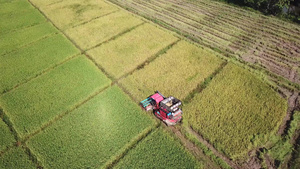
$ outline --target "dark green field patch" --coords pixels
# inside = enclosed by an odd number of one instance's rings
[[[107,89],[77,109],[67,115],[37,135],[33,137],[28,141],[28,145],[42,162],[46,168],[99,168],[105,164],[112,156],[116,156],[123,147],[147,128],[154,124],[152,119],[143,113],[139,107],[124,93],[116,86]]]
[[[184,105],[183,109],[186,113],[183,115],[187,122],[199,133],[219,150],[226,153],[231,158],[236,159],[247,154],[250,149],[263,145],[269,138],[269,136],[277,130],[282,120],[286,113],[287,107],[287,102],[285,99],[281,98],[279,94],[273,90],[266,84],[248,71],[231,63],[229,63],[209,84],[204,90],[193,98],[190,103]]]
[[[8,127],[2,120],[1,118],[0,121],[0,152],[2,151],[9,146],[13,145],[13,144],[15,141],[14,137]]]
[[[58,63],[80,52],[76,47],[63,36],[60,34],[58,34],[45,39],[43,39],[29,46],[3,56],[0,56],[0,72],[2,72],[0,75],[0,93],[10,89],[16,85],[25,81],[29,78],[34,77],[38,74],[43,70],[50,67],[54,66]]]
[[[95,92],[109,85],[110,81],[93,63],[84,56],[80,56],[73,59],[45,74],[7,93],[3,94],[0,98],[0,103],[4,111],[9,117],[16,130],[21,137],[23,137],[35,131],[60,114],[74,107],[75,104],[79,103]]]
[[[58,32],[52,25],[47,22],[35,26],[24,29],[19,30],[14,32],[1,35],[0,42],[0,55],[10,52],[19,48],[20,47],[25,45],[36,41],[46,36],[47,36],[56,32]]]
[[[23,13],[9,13],[1,14],[0,17],[0,35],[3,36],[3,34],[19,29],[20,29],[34,25],[44,22],[46,22],[46,20],[41,13],[37,10],[31,10]]]
[[[29,158],[29,157],[24,151],[21,147],[17,148],[14,148],[5,153],[1,155],[0,156],[0,169],[35,169],[36,167]]]
[[[173,138],[167,133],[162,130],[163,129],[158,129],[152,133],[143,140],[137,144],[134,148],[127,153],[125,157],[121,159],[119,163],[114,168],[176,168],[181,169],[185,168],[189,169],[196,168],[202,168],[202,166],[197,162],[195,158],[182,147],[178,141]]]
[[[28,1],[24,0],[20,0],[18,1],[12,1],[8,3],[1,4],[0,9],[0,15],[7,13],[19,13],[29,10],[33,10],[34,8]]]

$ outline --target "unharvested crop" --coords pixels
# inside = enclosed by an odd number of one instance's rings
[[[29,78],[34,77],[42,71],[53,66],[74,55],[80,52],[79,50],[63,36],[60,34],[58,34],[39,41],[29,46],[3,56],[0,56],[0,93],[12,88],[16,85],[25,81]]]
[[[183,108],[185,112],[184,117],[192,127],[194,129],[221,151],[228,155],[234,159],[241,155],[245,155],[249,149],[264,144],[266,140],[268,140],[270,134],[277,130],[279,125],[287,110],[287,101],[282,98],[268,86],[248,71],[230,63],[211,81],[207,88],[195,96],[189,104],[185,104]]]
[[[142,20],[137,18],[126,12],[120,11],[94,20],[88,23],[74,28],[68,29],[65,31],[67,35],[69,35],[81,48],[86,49],[90,48],[115,36],[118,34],[123,32],[143,22]],[[126,20],[126,22],[123,21]]]
[[[23,137],[37,130],[51,120],[52,120],[57,116],[73,107],[97,91],[109,85],[110,81],[102,72],[98,70],[96,66],[84,56],[80,56],[73,59],[35,79],[7,93],[3,94],[0,98],[0,104],[14,126],[18,134]]]
[[[19,168],[26,169],[32,169],[36,168],[36,167],[29,158],[29,157],[24,151],[21,147],[17,147],[19,148],[13,148],[9,150],[9,151],[5,153],[0,155],[0,169],[15,169]]]
[[[201,166],[192,155],[185,150],[179,143],[178,140],[176,140],[167,133],[162,130],[163,129],[158,129],[152,133],[139,143],[131,150],[127,154],[124,158],[122,158],[115,168],[176,168],[180,169],[185,168],[191,169],[192,168],[202,168]]]
[[[114,11],[118,10],[117,8],[111,5],[110,5],[103,1],[95,0],[88,0],[90,1],[82,0],[65,0],[67,1],[63,1],[47,6],[38,6],[50,19],[53,23],[61,29],[64,29],[69,28],[82,23],[107,14]],[[34,3],[38,1],[40,0],[35,0]]]
[[[46,19],[40,14],[38,10],[33,9],[28,11],[18,13],[9,13],[1,14],[0,17],[0,35],[3,36],[4,34],[14,30],[20,29],[34,25],[44,22],[46,22]]]
[[[45,167],[50,168],[99,168],[107,162],[111,157],[119,154],[121,149],[140,133],[153,124],[153,120],[142,112],[140,108],[124,93],[117,86],[113,86],[102,92],[77,109],[71,112],[45,130],[28,141],[29,146],[41,161]]]
[[[141,26],[140,26],[118,38],[89,51],[88,52],[98,64],[102,66],[109,74],[115,78],[118,78],[127,73],[133,70],[140,64],[147,60],[147,59],[177,40],[178,39],[168,32],[162,30],[150,24],[147,23]]]
[[[35,42],[43,38],[52,34],[56,33],[57,31],[52,25],[46,22],[41,24],[24,29],[1,35],[0,42],[0,55],[10,52],[28,44]]]
[[[11,146],[15,140],[11,132],[8,127],[2,120],[1,118],[0,121],[0,152],[9,146]]]
[[[222,60],[216,57],[214,53],[207,50],[199,48],[185,41],[180,41],[170,49],[164,54],[156,59],[148,65],[130,75],[125,79],[121,80],[121,84],[136,98],[140,100],[153,93],[153,91],[158,90],[163,93],[167,96],[170,95],[183,99],[194,89],[207,77],[215,71],[219,67],[222,62]]]
[[[19,0],[17,1],[13,1],[9,3],[5,3],[0,5],[2,6],[0,8],[1,8],[0,13],[1,15],[7,13],[18,13],[30,10],[33,10],[34,8],[28,1],[24,0]],[[1,3],[1,0],[0,2]]]

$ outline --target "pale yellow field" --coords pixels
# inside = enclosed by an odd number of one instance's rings
[[[170,33],[160,29],[150,24],[146,23],[129,32],[114,40],[113,40],[87,52],[96,62],[100,65],[114,78],[118,78],[127,73],[135,69],[139,65],[158,52],[177,40],[177,38]]]
[[[92,19],[106,14],[114,11],[118,10],[117,8],[111,5],[110,5],[103,1],[99,0],[66,0],[61,2],[53,4],[40,7],[40,8],[49,18],[53,23],[61,29],[66,29],[84,22],[88,21]],[[39,1],[37,0],[33,0],[37,3]]]
[[[222,60],[218,58],[212,53],[205,49],[199,48],[185,41],[180,41],[164,54],[140,70],[135,72],[131,75],[124,79],[120,82],[122,86],[126,88],[133,96],[139,100],[145,99],[145,97],[151,94],[156,90],[158,90],[163,93],[167,96],[171,95],[180,99],[183,99],[194,89],[207,77],[213,73],[220,65],[222,62]]]
[[[137,18],[133,16],[127,12],[122,11],[118,11],[118,12],[108,15],[92,21],[86,24],[66,30],[65,33],[69,36],[83,49],[87,49],[107,40],[114,36],[143,22],[142,20]]]

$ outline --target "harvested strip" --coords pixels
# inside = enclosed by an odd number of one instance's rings
[[[0,139],[1,137],[0,142],[0,152],[4,150],[9,146],[13,145],[13,144],[15,141],[14,137],[8,127],[2,120],[1,118],[0,120]]]
[[[142,23],[143,21],[133,16],[126,12],[120,11],[100,18],[92,21],[88,23],[65,31],[67,35],[71,37],[82,49],[86,49],[90,48],[115,36],[120,33],[125,31],[137,25]],[[126,20],[126,22],[123,21]]]
[[[29,157],[24,151],[21,147],[17,147],[19,148],[14,148],[12,149],[0,156],[0,169],[15,169],[19,168],[26,169],[35,169],[36,167],[29,158]]]
[[[229,63],[209,84],[204,90],[193,98],[190,103],[184,105],[183,109],[188,113],[184,114],[184,117],[194,130],[195,130],[211,143],[216,148],[230,157],[228,158],[236,159],[242,157],[247,154],[247,152],[257,146],[261,146],[268,140],[270,135],[276,132],[287,110],[287,100],[281,98],[279,94],[271,89],[271,88],[248,71],[237,66],[231,63]]]
[[[154,55],[161,50],[177,40],[178,39],[168,32],[166,32],[150,24],[144,24],[116,39],[89,51],[88,52],[96,62],[100,65],[111,75],[115,78],[118,78],[127,73],[133,70],[140,64],[146,61],[150,57]]]
[[[80,52],[75,46],[64,37],[60,34],[44,39],[39,41],[39,42],[27,47],[3,56],[0,56],[0,72],[2,72],[0,75],[0,93],[10,89],[16,85],[25,81],[29,78],[34,77],[42,71],[50,67],[54,66],[60,62]]]
[[[19,13],[30,10],[34,10],[34,8],[28,1],[24,0],[21,0],[17,1],[13,1],[9,3],[2,4],[0,7],[0,13],[1,15],[7,13]]]
[[[105,164],[112,156],[116,156],[120,151],[125,146],[140,133],[144,131],[149,126],[154,124],[152,119],[143,113],[139,107],[120,89],[116,85],[107,89],[77,109],[71,112],[39,134],[34,136],[27,142],[30,149],[34,152],[44,165],[47,168],[99,168]]]
[[[197,160],[180,145],[179,142],[172,137],[161,129],[158,129],[152,133],[139,143],[131,150],[128,153],[114,168],[163,168],[176,168],[181,169],[185,168],[189,169],[194,168],[203,168],[203,166],[197,162]]]
[[[38,10],[31,10],[23,13],[7,13],[0,15],[0,35],[3,36],[4,34],[14,30],[20,29],[41,23],[46,21],[46,19],[40,14]]]
[[[117,8],[111,5],[110,5],[103,1],[95,0],[88,0],[90,1],[82,0],[66,0],[59,3],[56,3],[50,6],[42,7],[40,8],[53,23],[61,29],[66,29],[81,23],[106,14],[111,12],[114,11],[118,10]]]
[[[0,103],[21,138],[39,129],[49,121],[64,112],[74,107],[75,105],[96,92],[110,84],[110,80],[101,72],[98,69],[93,63],[84,56],[80,56],[73,59],[45,74],[21,86],[10,92],[6,93],[0,97]]]
[[[120,82],[131,94],[133,96],[139,100],[141,100],[146,96],[150,95],[153,91],[158,90],[163,93],[167,96],[170,95],[183,99],[194,89],[202,82],[218,68],[221,64],[222,60],[216,57],[215,53],[208,50],[199,48],[185,41],[181,41],[175,45],[164,54],[143,68],[135,72],[131,75],[124,79]]]
[[[20,30],[10,33],[2,35],[1,34],[0,43],[0,55],[2,55],[8,52],[10,52],[20,47],[33,42],[37,41],[42,38],[49,35],[57,32],[57,30],[50,24],[46,22],[32,27]]]

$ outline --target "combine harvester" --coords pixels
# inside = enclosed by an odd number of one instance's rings
[[[182,119],[182,110],[178,107],[182,104],[180,100],[176,98],[171,96],[167,98],[162,95],[159,91],[156,91],[155,93],[139,103],[142,108],[143,109],[147,111],[152,110],[155,115],[156,116],[169,126],[170,125],[174,125],[181,121]]]

